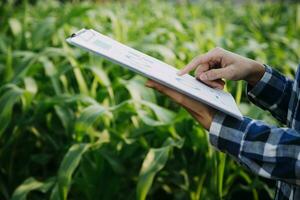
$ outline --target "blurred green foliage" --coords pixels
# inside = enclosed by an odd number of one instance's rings
[[[65,39],[72,33],[84,27],[92,28],[126,44],[158,58],[180,69],[195,56],[218,46],[274,66],[291,78],[295,72],[300,55],[300,5],[296,3],[245,2],[197,1],[162,1],[90,2],[81,1],[65,2],[47,0],[31,4],[26,1],[6,1],[0,3],[0,191],[0,199],[85,199],[89,200],[132,199],[221,199],[267,199],[272,198],[274,185],[266,182],[246,171],[224,154],[216,152],[209,146],[207,133],[183,109],[159,94],[144,86],[145,79],[98,57],[66,44]],[[277,123],[267,113],[249,104],[245,96],[243,83],[227,82],[227,88],[235,97],[245,115],[264,120],[270,123]]]

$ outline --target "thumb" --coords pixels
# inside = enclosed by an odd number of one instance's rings
[[[204,81],[211,80],[211,81],[224,78],[226,79],[230,79],[230,73],[228,68],[221,68],[217,69],[212,69],[201,74],[199,78]]]

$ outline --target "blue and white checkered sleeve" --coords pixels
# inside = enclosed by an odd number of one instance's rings
[[[252,88],[248,83],[247,88],[247,92],[249,100],[258,106],[262,108],[271,112],[274,117],[283,123],[287,123],[287,115],[289,102],[291,98],[293,83],[293,81],[289,79],[274,69],[268,66],[269,65],[265,65],[265,73],[259,82]]]
[[[300,185],[300,134],[295,130],[287,128],[280,128],[268,125],[261,121],[254,120],[246,117],[242,120],[238,120],[220,112],[218,112],[215,117],[210,128],[209,138],[212,145],[219,150],[228,154],[235,158],[239,163],[245,166],[255,173],[261,176],[272,179],[284,181],[293,184]]]

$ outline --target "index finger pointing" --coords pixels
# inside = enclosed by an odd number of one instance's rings
[[[189,64],[179,71],[178,71],[177,75],[181,75],[180,76],[188,73],[192,70],[196,68],[198,65],[206,63],[210,61],[211,56],[211,52],[208,52],[208,53],[198,56],[192,60]]]

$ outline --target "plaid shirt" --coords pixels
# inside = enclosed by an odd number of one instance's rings
[[[300,200],[300,104],[300,65],[298,69],[295,80],[291,80],[281,74],[277,71],[266,65],[265,66],[266,71],[262,78],[253,88],[248,85],[247,91],[248,97],[253,103],[262,108],[269,111],[277,119],[288,126],[287,128],[272,126],[260,121],[244,117],[243,120],[238,120],[220,112],[216,114],[210,128],[210,141],[213,146],[219,150],[227,153],[240,163],[248,168],[256,174],[277,181],[277,189],[275,199],[287,199]]]

